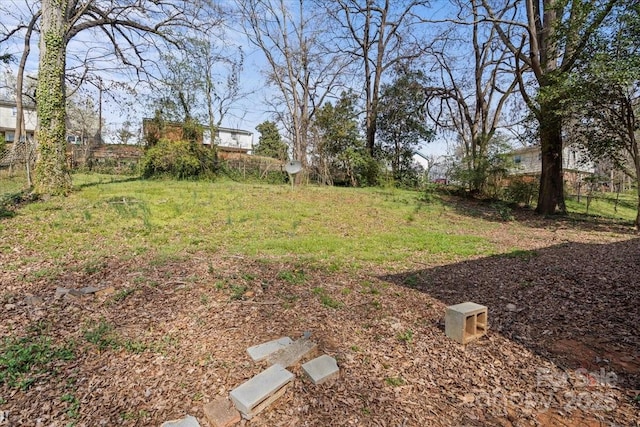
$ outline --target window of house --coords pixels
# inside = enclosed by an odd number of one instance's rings
[[[5,141],[8,142],[13,142],[15,136],[13,131],[6,131],[5,134]]]
[[[522,161],[522,157],[520,155],[516,155],[515,157],[514,155],[514,163],[516,164],[520,164]]]
[[[17,107],[13,107],[12,110],[12,116],[16,116],[17,114]]]
[[[239,140],[238,139],[238,134],[234,132],[233,131],[230,135],[231,139],[235,141]]]

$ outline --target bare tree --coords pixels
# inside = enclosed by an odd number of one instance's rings
[[[432,48],[430,52],[434,60],[432,71],[440,82],[440,86],[427,89],[432,97],[430,112],[431,117],[439,127],[455,132],[462,144],[465,165],[471,176],[470,184],[472,191],[483,192],[485,188],[488,154],[491,141],[500,126],[506,125],[503,120],[503,110],[507,101],[518,85],[509,51],[500,41],[494,25],[483,20],[479,13],[480,0],[472,0],[468,2],[454,0],[457,10],[456,16],[446,20],[449,26]],[[514,10],[502,10],[503,15]]]
[[[565,212],[562,169],[563,129],[561,108],[568,95],[563,85],[568,75],[574,68],[589,42],[616,5],[623,4],[624,0],[605,0],[596,2],[588,0],[575,0],[558,2],[553,0],[508,0],[495,7],[491,6],[488,0],[481,0],[489,19],[492,21],[502,41],[514,56],[516,63],[516,73],[521,94],[534,115],[539,125],[542,166],[539,195],[536,211],[541,214],[554,214],[557,210]],[[538,86],[538,96],[534,98],[529,95],[526,89],[525,70],[531,71]],[[518,15],[513,19],[501,18],[502,10],[518,10]],[[517,31],[521,34],[520,38],[513,37]]]
[[[189,28],[205,30],[208,26],[218,24],[218,20],[205,15],[213,10],[206,0],[196,1],[143,0],[131,3],[123,3],[107,0],[43,0],[38,11],[36,2],[27,1],[27,5],[36,11],[32,16],[31,32],[27,31],[28,38],[39,23],[40,35],[40,60],[37,96],[37,104],[39,121],[38,150],[34,192],[44,194],[66,193],[70,188],[70,178],[66,164],[65,123],[66,75],[71,64],[67,62],[70,42],[81,34],[91,34],[91,43],[86,38],[76,45],[87,54],[81,59],[86,71],[88,64],[95,68],[108,68],[106,59],[115,57],[118,61],[112,61],[131,68],[140,79],[150,71],[155,53],[166,41],[177,47]],[[7,33],[8,37],[18,34],[18,30]],[[100,48],[93,49],[95,42],[100,41]],[[23,23],[15,28],[27,28]],[[82,72],[79,79],[88,73]],[[22,58],[29,56],[27,51]]]
[[[425,41],[419,41],[416,35],[420,32],[414,31],[421,20],[418,15],[428,6],[429,2],[425,0],[405,0],[401,1],[381,0],[338,0],[329,6],[330,13],[341,32],[337,37],[339,41],[338,49],[353,58],[358,65],[357,71],[363,78],[365,109],[365,125],[367,149],[372,157],[375,152],[376,122],[380,90],[384,75],[396,66],[419,58],[422,52],[420,47]]]
[[[194,43],[193,59],[203,81],[203,89],[206,101],[206,117],[211,139],[211,148],[217,150],[214,136],[216,128],[220,126],[227,115],[238,101],[249,94],[242,90],[240,84],[240,78],[244,65],[244,55],[241,48],[229,50],[225,44],[218,46],[211,40],[199,40]]]
[[[322,35],[326,33],[326,22],[319,22],[319,12],[305,9],[307,4],[302,0],[291,2],[283,0],[249,0],[237,2],[246,24],[246,32],[251,42],[265,55],[269,68],[267,75],[268,82],[276,87],[280,95],[278,102],[284,107],[284,111],[277,108],[279,120],[289,132],[292,141],[294,158],[307,165],[308,139],[312,117],[337,84],[344,64],[340,58],[335,55],[331,55],[323,45]]]

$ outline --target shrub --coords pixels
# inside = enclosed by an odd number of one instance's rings
[[[141,172],[143,177],[148,178],[158,176],[168,176],[180,179],[189,179],[205,177],[213,177],[217,169],[214,151],[203,146],[195,142],[183,141],[170,141],[162,139],[155,145],[147,150],[141,162]]]
[[[380,162],[368,155],[363,155],[358,158],[354,165],[356,179],[359,185],[364,187],[380,185],[382,169]]]
[[[507,201],[520,204],[524,204],[526,206],[530,206],[538,193],[539,181],[535,179],[524,177],[515,177],[511,179],[504,192],[504,197]]]

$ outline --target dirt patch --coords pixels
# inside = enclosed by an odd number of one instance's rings
[[[616,349],[609,340],[603,341],[589,337],[584,337],[581,341],[568,339],[564,339],[556,341],[551,344],[551,351],[557,356],[565,359],[565,364],[576,369],[583,368],[592,371],[599,371],[603,364],[610,365],[612,369],[618,372],[624,372],[634,376],[640,375],[640,359],[631,353]]]

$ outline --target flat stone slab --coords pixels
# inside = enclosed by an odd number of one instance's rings
[[[83,295],[87,295],[97,293],[95,292],[100,291],[100,288],[95,287],[91,286],[86,286],[88,287],[84,287],[79,290]]]
[[[248,353],[253,360],[257,362],[265,359],[271,354],[288,346],[294,342],[288,337],[283,337],[278,339],[274,340],[261,344],[250,347],[247,350]]]
[[[204,413],[212,427],[229,427],[241,421],[240,413],[235,408],[229,399],[220,396],[203,406]]]
[[[335,359],[327,355],[322,355],[302,365],[302,369],[309,377],[313,383],[317,385],[339,376],[339,368]]]
[[[55,296],[56,298],[60,298],[69,293],[69,289],[62,287],[57,287],[56,289]]]
[[[200,425],[195,417],[189,415],[184,418],[179,420],[173,420],[164,422],[160,427],[200,427]]]
[[[279,365],[286,368],[299,362],[306,355],[316,348],[316,343],[306,338],[300,338],[288,346],[277,351],[269,355],[266,360],[270,365]]]
[[[294,375],[290,372],[280,365],[273,365],[264,371],[239,386],[230,392],[230,398],[238,410],[242,413],[245,418],[249,419],[264,409],[276,399],[284,392],[283,388],[294,379]],[[264,401],[268,401],[268,405],[262,405]],[[278,396],[273,399],[269,399],[273,396]]]

